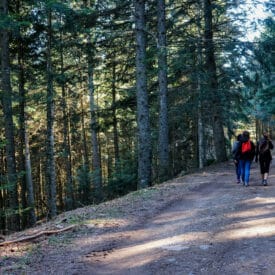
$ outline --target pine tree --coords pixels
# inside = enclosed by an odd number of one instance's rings
[[[47,16],[47,44],[46,49],[47,47],[46,57],[47,67],[46,71],[47,77],[47,140],[46,145],[47,163],[46,170],[47,190],[49,214],[51,218],[57,215],[56,194],[56,180],[55,159],[55,155],[54,148],[55,144],[54,131],[54,116],[55,118],[54,109],[54,100],[53,77],[52,54],[52,10],[50,5],[49,5],[46,12]]]
[[[166,21],[165,0],[158,0],[157,4],[158,18],[158,70],[159,92],[159,142],[158,146],[159,154],[159,177],[161,181],[167,180],[169,177],[169,147],[168,124],[168,116],[167,95],[168,91],[167,82],[167,60],[166,37]]]
[[[10,74],[11,69],[10,64],[9,37],[9,29],[10,31],[8,12],[8,0],[1,0],[0,5],[0,12],[1,18],[5,19],[4,23],[1,27],[0,31],[1,39],[1,91],[1,103],[3,108],[5,128],[6,151],[7,169],[7,180],[8,198],[8,202],[10,213],[8,213],[8,221],[7,228],[12,231],[15,231],[19,229],[19,217],[18,213],[19,209],[18,200],[17,177],[16,168],[15,152],[14,131],[13,115],[12,102],[12,92]]]
[[[150,131],[149,112],[148,99],[147,88],[146,65],[146,51],[145,18],[145,0],[134,0],[135,8],[135,20],[136,42],[136,74],[137,108],[138,139],[138,188],[143,188],[147,187],[151,185],[151,140]]]
[[[213,131],[215,149],[217,161],[224,161],[228,158],[226,156],[225,139],[223,129],[222,117],[221,104],[219,94],[218,84],[217,77],[217,71],[215,53],[215,49],[213,39],[213,13],[212,15],[213,4],[211,0],[204,0],[204,17],[205,23],[204,36],[205,58],[205,68],[209,81],[209,85],[207,86],[209,95],[211,100],[212,111]]]

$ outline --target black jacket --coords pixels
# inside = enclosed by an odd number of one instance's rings
[[[272,141],[266,138],[263,138],[257,142],[256,151],[256,158],[257,160],[259,155],[259,161],[264,160],[271,160],[272,158],[271,150],[274,148]],[[266,147],[269,149],[263,151],[262,148],[263,148]]]

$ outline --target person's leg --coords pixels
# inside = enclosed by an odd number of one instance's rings
[[[239,162],[235,162],[235,165],[236,179],[238,185],[240,182],[240,162],[238,161]]]
[[[263,183],[265,185],[267,185],[267,181],[268,177],[270,164],[270,160],[265,160],[264,165],[264,171],[263,169],[264,174]]]
[[[245,179],[244,177],[245,186],[249,186],[250,173],[251,161],[247,160],[247,162],[246,160],[244,165],[245,173]]]
[[[237,182],[240,183],[241,175],[241,168],[240,161],[238,161],[237,172]]]
[[[260,169],[262,178],[262,184],[264,184],[264,180],[265,168],[265,163],[264,159],[260,158],[259,161],[260,165]]]
[[[235,169],[236,177],[238,177],[238,164],[239,163],[235,162]]]
[[[240,170],[240,177],[243,184],[244,184],[245,170],[245,166],[244,168],[245,161],[243,160],[239,160]]]

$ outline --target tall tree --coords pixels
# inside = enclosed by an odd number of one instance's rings
[[[80,194],[82,203],[87,204],[90,202],[91,196],[91,186],[89,170],[90,166],[88,147],[87,136],[85,124],[85,113],[86,111],[84,107],[83,101],[83,97],[81,94],[81,100],[80,98],[81,106],[81,125],[82,139],[81,137],[82,145],[81,151],[82,153],[82,162],[81,167],[79,171],[79,175],[80,183],[78,187],[79,193]]]
[[[1,102],[3,107],[6,147],[7,176],[7,189],[8,187],[10,213],[8,219],[8,227],[11,231],[15,231],[19,229],[19,217],[18,212],[19,208],[18,201],[17,178],[16,169],[15,150],[14,135],[13,110],[12,109],[12,92],[10,74],[11,69],[10,65],[9,38],[9,33],[10,25],[2,25],[0,30],[1,40],[1,90]],[[4,23],[8,24],[8,0],[0,0],[0,12],[1,18],[5,18]]]
[[[90,110],[91,118],[90,122],[91,128],[92,153],[93,179],[95,187],[95,193],[96,201],[101,201],[102,197],[102,182],[101,161],[99,149],[98,130],[98,126],[96,108],[95,100],[94,77],[94,56],[92,50],[93,46],[90,41],[88,44],[88,84],[90,103]],[[88,39],[91,40],[90,36]]]
[[[47,131],[46,152],[47,156],[46,177],[49,216],[52,217],[56,216],[57,212],[56,197],[56,173],[55,169],[54,134],[54,96],[53,77],[52,54],[52,9],[49,5],[46,10],[47,16],[47,52],[46,57],[47,67],[46,71],[47,77]]]
[[[115,166],[118,170],[119,158],[119,144],[118,125],[117,117],[116,102],[116,93],[117,95],[116,86],[116,79],[117,77],[115,55],[112,64],[112,79],[113,79],[111,88],[112,92],[112,116],[113,130],[114,150]]]
[[[220,98],[219,93],[217,77],[217,69],[215,55],[215,50],[213,38],[213,9],[214,5],[211,0],[204,0],[204,15],[205,27],[204,31],[205,51],[205,69],[207,73],[207,77],[209,80],[207,87],[209,92],[212,103],[212,108],[213,132],[215,150],[217,161],[225,161],[227,157],[226,154],[225,140],[223,128],[222,117],[222,111]]]
[[[197,103],[198,101],[197,110],[197,124],[198,124],[197,128],[198,132],[197,134],[198,138],[197,137],[198,143],[198,156],[199,168],[203,168],[205,164],[205,140],[204,138],[205,136],[203,108],[202,109],[203,103],[202,92],[202,83],[203,67],[202,44],[203,37],[202,30],[202,8],[203,4],[202,0],[198,0],[197,11],[196,19],[197,35],[197,67],[196,65],[197,70],[196,74],[197,86]]]
[[[168,125],[168,117],[167,94],[168,90],[167,85],[167,60],[166,37],[166,13],[165,0],[158,0],[157,4],[158,16],[158,70],[159,92],[159,139],[158,143],[159,157],[159,174],[160,182],[169,178],[169,148]]]
[[[27,118],[25,109],[26,107],[26,91],[25,86],[26,80],[25,69],[25,49],[26,51],[24,40],[22,27],[19,30],[19,35],[17,40],[18,62],[18,73],[19,105],[19,136],[20,140],[19,155],[20,158],[19,165],[20,172],[22,173],[21,178],[21,203],[23,210],[23,214],[21,219],[22,227],[34,225],[36,221],[35,208],[35,203],[33,187],[32,172],[31,162],[30,155],[30,151],[29,140],[27,128]],[[19,16],[21,7],[21,1],[16,1],[16,11]],[[21,22],[24,18],[20,18]]]
[[[95,41],[92,41],[92,36],[90,27],[87,31],[88,31],[87,39],[88,41],[86,51],[87,56],[88,74],[88,85],[90,105],[90,115],[91,115],[90,119],[92,151],[93,180],[95,193],[95,200],[98,202],[102,200],[102,176],[101,163],[100,150],[98,134],[97,108],[95,102],[96,102],[95,97],[94,77],[95,55]],[[94,2],[89,4],[85,3],[89,9],[93,5],[97,6]]]
[[[134,0],[135,8],[135,20],[136,42],[136,75],[137,109],[138,140],[138,188],[144,188],[151,185],[151,167],[152,155],[151,135],[150,130],[149,109],[147,89],[146,62],[146,37],[145,33],[146,29],[145,20],[145,0]]]
[[[65,201],[66,209],[69,210],[73,209],[74,203],[73,180],[72,175],[71,152],[70,144],[69,125],[69,119],[66,94],[66,80],[64,60],[64,31],[62,28],[60,31],[59,43],[60,43],[60,70],[61,97],[62,97],[61,101],[63,117],[63,153],[65,168],[66,177],[65,190]],[[62,14],[60,17],[60,25],[62,25]]]

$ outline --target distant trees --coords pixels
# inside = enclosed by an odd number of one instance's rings
[[[264,30],[254,48],[254,54],[256,59],[254,61],[254,69],[250,76],[253,84],[252,86],[256,91],[256,95],[254,99],[255,104],[256,108],[257,128],[257,134],[259,138],[263,131],[267,130],[271,131],[273,127],[273,124],[275,112],[275,104],[274,100],[275,96],[275,88],[274,90],[275,82],[274,74],[275,68],[275,58],[272,50],[274,46],[275,42],[275,22],[273,18],[267,18],[264,23]]]

